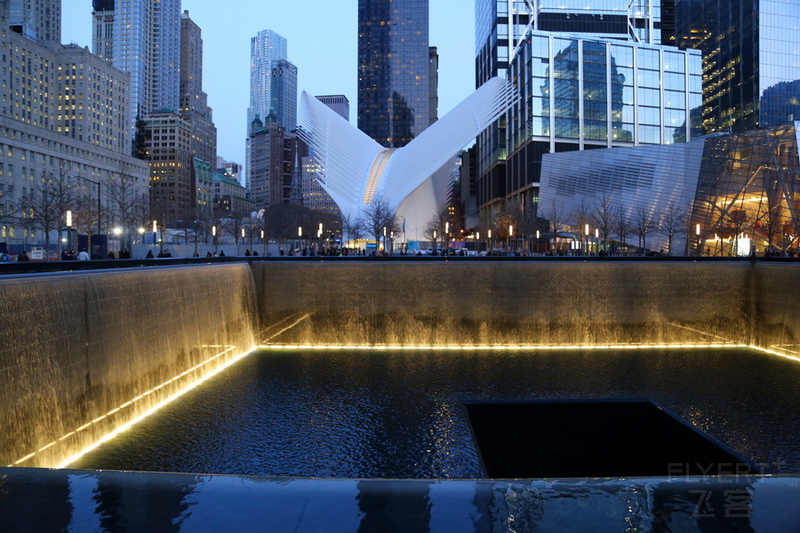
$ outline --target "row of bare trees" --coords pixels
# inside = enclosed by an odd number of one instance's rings
[[[658,215],[643,207],[630,210],[616,204],[610,196],[604,195],[594,205],[584,201],[569,213],[553,202],[537,210],[529,206],[527,209],[514,208],[497,214],[492,221],[483,231],[492,230],[496,239],[508,239],[510,231],[514,231],[514,238],[524,239],[532,244],[537,234],[543,237],[552,237],[564,233],[575,235],[584,235],[587,227],[591,228],[591,235],[597,234],[605,244],[615,240],[624,245],[634,238],[641,254],[647,250],[649,241],[655,233],[666,237],[668,250],[673,252],[673,243],[678,236],[688,231],[688,213],[683,209],[673,204],[667,205]]]
[[[149,216],[148,196],[138,189],[133,176],[122,174],[116,179],[100,183],[73,174],[71,165],[63,164],[56,173],[44,172],[36,176],[27,190],[18,191],[19,195],[15,196],[7,189],[3,190],[0,197],[5,208],[0,216],[0,224],[24,229],[26,237],[41,231],[46,249],[50,250],[52,234],[65,228],[69,225],[80,233],[91,236],[115,226],[131,230],[147,223]],[[98,186],[103,188],[105,203],[98,202]],[[59,255],[62,248],[61,239],[57,239],[56,245]],[[71,215],[70,221],[67,215],[69,211]]]

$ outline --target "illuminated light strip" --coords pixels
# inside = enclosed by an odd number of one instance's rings
[[[371,201],[379,179],[381,172],[382,165],[388,152],[389,148],[383,148],[377,154],[374,159],[368,174],[368,178],[364,193],[363,202],[364,205],[368,205]]]
[[[769,348],[765,348],[754,346],[750,347],[754,349],[762,352],[781,357],[781,358],[788,359],[793,361],[800,362],[800,357],[783,353],[773,350]]]
[[[705,344],[630,344],[608,345],[538,345],[534,344],[522,345],[319,345],[260,345],[242,353],[191,383],[137,417],[113,430],[62,463],[55,468],[64,468],[96,448],[101,444],[110,440],[194,388],[240,360],[258,350],[276,351],[281,350],[310,350],[321,351],[325,350],[404,351],[515,351],[526,350],[549,351],[584,350],[639,350],[662,349],[724,349],[747,348],[799,362],[800,358],[757,346],[742,344],[709,343]],[[71,436],[124,407],[134,402],[129,401],[105,415],[71,432],[16,461],[11,466],[19,465],[59,442]],[[192,368],[197,369],[232,349],[231,348]],[[306,315],[285,329],[287,330],[311,315]]]
[[[78,459],[108,441],[127,430],[134,425],[149,416],[178,398],[245,357],[256,351],[257,347],[252,347],[247,351],[242,353],[216,368],[167,398],[163,400],[140,415],[110,432],[61,463],[55,468],[65,468]],[[35,454],[31,454],[27,459]]]
[[[268,350],[292,350],[337,351],[341,350],[396,351],[515,351],[526,350],[549,351],[584,350],[638,350],[661,349],[693,349],[724,348],[728,349],[739,348],[754,348],[745,344],[717,343],[696,343],[694,344],[629,344],[607,345],[538,345],[534,344],[514,345],[326,345],[322,344],[308,345],[270,344],[258,346],[259,349]]]
[[[363,202],[364,205],[369,205],[372,203],[377,186],[391,157],[396,150],[395,148],[384,148],[376,155],[375,160],[369,173],[368,181],[364,195]]]
[[[280,345],[276,344],[259,346],[258,349],[272,351],[288,350],[339,351],[343,350],[370,351],[516,351],[528,350],[537,351],[594,350],[644,350],[667,349],[750,349],[777,356],[800,363],[800,357],[753,345],[743,344],[715,343],[707,344],[636,344],[614,345],[473,345]]]
[[[56,444],[56,441],[54,441],[36,451],[36,453],[38,453],[42,452]]]
[[[293,319],[301,313],[296,313],[279,320],[279,321],[264,328],[259,332],[259,336],[266,334],[267,331],[272,329],[288,321]]]
[[[273,339],[278,336],[290,329],[294,327],[306,319],[310,318],[311,314],[305,314],[294,322],[265,340],[264,342],[268,342],[269,340]]]
[[[31,458],[36,455],[36,452],[34,452],[22,458],[14,463],[14,465],[20,464],[21,463]]]
[[[225,350],[200,363],[165,382],[121,405],[101,416],[68,433],[44,446],[38,450],[14,462],[11,466],[16,466],[28,460],[37,454],[70,437],[115,413],[131,405],[152,393],[202,367],[235,349],[235,346],[225,345],[204,345],[203,347],[227,348]],[[254,349],[252,348],[246,353],[249,353]]]
[[[791,350],[783,347],[786,346],[796,347],[799,345],[795,344],[783,344],[781,345],[771,345],[770,348],[773,349],[778,349],[787,352],[800,355],[800,351],[796,350]]]
[[[667,324],[672,326],[690,331],[706,336],[715,338],[722,339],[727,342],[731,340],[720,336],[709,333],[693,328],[679,324],[670,322],[667,322]]]

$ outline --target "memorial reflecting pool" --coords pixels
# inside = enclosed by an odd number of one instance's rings
[[[275,348],[258,351],[71,464],[71,468],[339,478],[392,478],[471,479],[484,477],[478,450],[474,445],[463,402],[473,400],[523,400],[557,398],[647,398],[657,402],[752,461],[764,464],[766,472],[800,473],[800,447],[795,439],[800,432],[800,363],[746,348],[491,350],[324,350]]]

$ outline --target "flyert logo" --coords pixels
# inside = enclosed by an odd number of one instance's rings
[[[668,463],[667,474],[669,478],[680,477],[694,477],[699,476],[703,477],[712,476],[752,476],[762,474],[752,465],[747,463],[735,462],[715,462],[706,464],[702,463]]]
[[[742,462],[686,463],[667,463],[667,474],[668,478],[676,478],[720,476],[733,477],[757,477],[770,474],[779,474],[786,464],[786,461],[780,459],[769,462],[746,463]]]

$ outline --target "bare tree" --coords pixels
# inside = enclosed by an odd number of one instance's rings
[[[549,227],[551,232],[556,235],[566,229],[566,218],[565,214],[557,204],[553,200],[543,209],[543,215],[549,222]]]
[[[192,219],[192,229],[194,236],[195,251],[196,253],[198,244],[201,240],[206,246],[211,235],[211,226],[213,225],[212,210],[207,206],[196,206],[194,209],[194,215]]]
[[[627,237],[631,234],[633,227],[630,216],[624,208],[621,206],[614,210],[613,229],[619,238],[622,244],[626,244]]]
[[[445,239],[445,224],[447,221],[446,210],[437,214],[433,214],[426,223],[423,235],[427,239],[432,242],[432,246],[435,250],[437,247],[437,242],[439,238]]]
[[[640,255],[644,254],[647,247],[647,236],[655,232],[657,227],[652,214],[649,210],[643,207],[639,207],[634,213],[632,222],[634,234],[638,237],[638,244],[640,251]]]
[[[290,239],[294,239],[298,237],[298,228],[303,228],[304,235],[311,233],[311,217],[308,208],[295,203],[281,203],[265,207],[264,212],[263,221],[267,235],[276,240],[286,241]]]
[[[536,210],[533,206],[529,205],[516,211],[517,214],[515,226],[519,228],[519,235],[528,240],[528,251],[533,251],[533,247],[532,244],[537,230],[541,229],[540,220],[537,215]]]
[[[108,201],[107,199],[109,225],[116,223],[121,224],[125,237],[125,247],[129,248],[131,244],[131,234],[136,231],[139,216],[140,205],[148,200],[141,192],[135,177],[129,174],[123,173],[116,179],[108,180],[107,187]]]
[[[391,233],[399,230],[397,220],[396,211],[391,208],[386,200],[380,197],[374,199],[363,213],[366,228],[374,238],[376,242],[376,248],[379,243],[381,237],[387,236]]]
[[[761,200],[754,224],[755,227],[762,235],[767,244],[765,251],[768,253],[783,232],[784,221],[784,209],[782,203],[782,192],[780,186],[776,185],[766,190]],[[784,247],[780,246],[782,252]]]
[[[4,199],[11,196],[6,188],[4,184],[0,184],[0,225],[8,224],[16,222],[18,217],[20,217],[20,206],[15,207],[11,204],[7,204]]]
[[[615,216],[615,209],[611,197],[605,193],[600,199],[593,215],[594,222],[600,233],[605,243],[606,251],[608,248],[608,240],[614,228]]]
[[[573,213],[573,220],[578,232],[583,233],[586,225],[592,223],[593,220],[591,207],[584,198]]]
[[[60,167],[58,175],[42,172],[40,179],[22,202],[22,211],[25,216],[23,222],[32,228],[36,227],[44,233],[46,252],[50,247],[50,232],[61,229],[67,210],[74,206],[77,189],[71,178],[68,174],[71,167],[67,164]],[[57,239],[57,246],[58,254],[61,254],[61,239]]]
[[[341,220],[343,236],[341,240],[345,241],[345,236],[348,241],[357,241],[361,239],[364,231],[364,222],[361,217],[353,215],[346,215],[342,212]]]
[[[676,235],[686,233],[687,223],[687,216],[685,210],[670,202],[666,207],[662,215],[658,225],[660,233],[667,237],[668,245],[668,255],[672,255],[673,249],[672,243]]]

